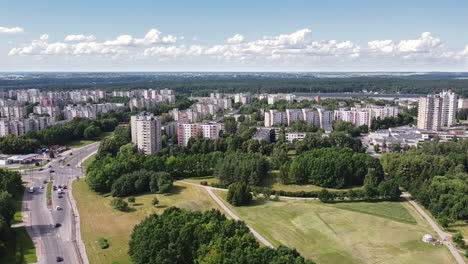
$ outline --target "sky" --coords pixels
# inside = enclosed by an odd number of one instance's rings
[[[145,0],[125,1],[121,0],[39,1],[20,1],[0,0],[0,71],[468,71],[468,1],[400,0],[385,1],[365,0],[287,0],[213,1],[209,0],[187,1],[173,0],[169,1]]]

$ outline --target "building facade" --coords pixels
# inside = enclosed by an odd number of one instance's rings
[[[162,149],[161,134],[161,122],[159,117],[157,117],[149,113],[143,112],[138,115],[132,116],[131,119],[131,123],[132,143],[136,145],[139,150],[143,151],[146,155],[152,154]]]

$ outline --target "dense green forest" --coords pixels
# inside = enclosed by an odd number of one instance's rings
[[[212,264],[219,263],[242,264],[314,264],[309,260],[305,260],[296,250],[281,246],[276,249],[261,247],[244,222],[229,220],[220,212],[216,210],[204,212],[193,212],[171,207],[161,215],[154,214],[148,217],[134,228],[129,245],[129,254],[133,263],[138,264],[174,263],[183,264],[201,263]]]
[[[275,73],[263,74],[228,73],[223,75],[211,74],[149,74],[97,74],[72,74],[58,78],[54,75],[40,75],[35,78],[26,78],[22,80],[0,80],[0,87],[7,89],[37,88],[47,90],[92,89],[96,88],[108,90],[129,90],[149,88],[168,88],[180,93],[199,95],[207,95],[215,89],[225,93],[245,92],[260,93],[320,92],[325,93],[331,92],[340,93],[346,92],[377,91],[389,93],[406,93],[425,94],[450,89],[460,95],[468,96],[468,79],[456,79],[452,76],[440,75],[413,77],[360,77],[338,78],[319,78],[305,74],[300,75]]]
[[[384,154],[382,158],[382,164],[387,178],[393,179],[401,186],[407,190],[427,208],[439,219],[451,219],[455,220],[459,219],[468,220],[468,139],[451,142],[432,142],[424,143],[421,149],[417,150],[412,150],[406,153],[400,154],[392,153]]]

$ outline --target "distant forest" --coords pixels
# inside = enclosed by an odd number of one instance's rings
[[[358,77],[336,78],[318,78],[313,76],[278,74],[263,75],[247,74],[233,74],[215,75],[193,74],[189,75],[165,74],[134,74],[70,74],[63,76],[48,74],[39,75],[33,78],[15,79],[0,79],[0,90],[35,88],[43,90],[52,90],[59,91],[75,89],[92,89],[96,88],[107,90],[128,90],[152,88],[167,88],[175,90],[178,94],[192,94],[196,96],[204,96],[215,90],[226,93],[246,92],[257,93],[294,93],[315,92],[330,93],[359,92],[365,90],[375,92],[413,94],[427,94],[449,89],[464,97],[468,97],[468,79],[459,79],[447,78],[443,79],[431,78],[414,78],[389,76],[385,77]]]

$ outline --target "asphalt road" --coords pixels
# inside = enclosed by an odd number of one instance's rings
[[[85,158],[97,150],[99,144],[96,143],[79,149],[75,149],[62,153],[61,156],[54,159],[40,171],[27,171],[23,172],[23,181],[28,182],[28,186],[34,186],[34,193],[29,193],[28,188],[24,194],[23,203],[23,219],[28,232],[36,246],[36,251],[38,258],[38,263],[57,263],[57,257],[63,258],[63,263],[71,263],[76,264],[86,262],[87,258],[82,258],[78,245],[75,241],[76,233],[75,225],[76,217],[73,213],[69,189],[73,179],[84,176],[82,170],[76,166]],[[52,192],[52,205],[48,207],[46,195],[47,183],[43,182],[52,180],[54,186],[62,185],[67,185],[68,188],[63,190],[62,198],[59,198],[58,190]],[[56,210],[56,206],[60,206],[62,210]],[[59,227],[53,227],[57,223],[62,225]],[[64,158],[66,159],[63,163],[59,160]],[[64,165],[64,163],[70,164],[70,166]]]

